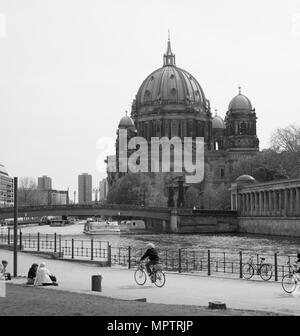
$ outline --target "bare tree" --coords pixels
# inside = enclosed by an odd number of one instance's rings
[[[293,153],[300,153],[300,127],[296,125],[290,125],[290,126],[283,128],[279,128],[274,131],[272,135],[270,140],[272,149],[278,152],[284,152],[282,151]]]
[[[37,192],[37,187],[36,183],[34,179],[29,177],[25,177],[20,179],[19,183],[18,192],[18,201],[20,205],[34,205],[36,204]]]

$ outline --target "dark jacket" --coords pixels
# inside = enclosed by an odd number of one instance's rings
[[[159,258],[157,250],[154,248],[149,248],[142,257],[141,260],[143,260],[148,257],[150,261],[157,261],[158,263],[159,259]]]
[[[37,273],[36,269],[32,268],[30,268],[28,274],[28,278],[33,279],[37,278],[36,277],[36,273]]]

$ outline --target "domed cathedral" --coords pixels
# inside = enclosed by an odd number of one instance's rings
[[[203,137],[205,145],[204,149],[205,159],[206,181],[217,185],[227,185],[230,181],[229,176],[233,163],[245,157],[255,155],[259,149],[259,143],[256,133],[256,114],[249,99],[241,93],[241,88],[239,88],[239,94],[231,100],[224,120],[216,113],[212,117],[210,102],[206,97],[202,88],[194,76],[188,72],[176,66],[175,55],[171,48],[171,42],[169,37],[167,44],[167,49],[163,57],[163,66],[151,73],[142,83],[132,104],[131,117],[123,116],[119,124],[119,129],[124,128],[128,129],[128,139],[134,136],[140,136],[150,141],[152,137],[180,137],[183,141],[183,137]],[[112,175],[108,175],[109,185],[113,184],[114,180],[124,174],[115,173],[112,179]],[[116,155],[118,158],[118,137],[116,147]]]
[[[211,120],[210,103],[205,97],[204,92],[195,78],[188,72],[176,66],[175,55],[171,49],[171,43],[169,38],[166,52],[163,57],[163,66],[153,72],[144,80],[137,93],[136,98],[133,102],[131,115],[135,124],[139,135],[149,140],[153,137],[160,137],[164,136],[171,138],[175,136],[184,137],[204,137],[207,150],[211,148]]]

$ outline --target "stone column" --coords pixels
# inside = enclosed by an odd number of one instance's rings
[[[279,216],[282,216],[282,195],[283,191],[281,190],[279,190],[278,193],[278,206]]]
[[[268,191],[269,201],[269,216],[274,216],[273,211],[273,193],[272,191]]]
[[[254,192],[254,216],[257,216],[258,214],[258,196],[257,192]]]
[[[288,189],[284,189],[284,212],[283,210],[284,216],[287,216],[288,212],[288,204],[289,206],[288,201]]]
[[[241,216],[244,216],[245,212],[245,195],[243,194],[241,194],[241,201],[242,199],[241,204]]]
[[[290,188],[290,194],[289,207],[290,211],[289,215],[292,216],[294,216],[294,188]]]
[[[250,194],[248,193],[246,194],[247,200],[246,204],[247,202],[247,216],[251,215],[250,214]]]
[[[277,199],[278,194],[277,190],[274,190],[273,195],[273,207],[274,211],[273,209],[274,216],[277,216],[278,212],[278,208]]]
[[[258,193],[259,197],[259,215],[262,216],[263,210],[263,196],[261,191]]]
[[[250,209],[249,207],[250,212],[249,210],[249,215],[252,216],[253,214],[253,197],[252,197],[253,195],[250,191],[249,196],[249,201]]]
[[[268,215],[267,214],[267,192],[265,191],[263,191],[264,197],[264,216]]]
[[[299,216],[300,214],[300,188],[298,188],[300,187],[296,188],[296,215]]]

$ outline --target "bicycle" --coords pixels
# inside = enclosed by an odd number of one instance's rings
[[[155,264],[157,265],[152,265],[150,266],[151,270],[151,272],[149,276],[152,282],[158,287],[163,287],[165,283],[166,279],[165,274],[162,270],[162,266],[159,264]],[[146,268],[144,263],[140,263],[135,271],[134,276],[135,281],[138,285],[142,286],[146,283],[147,277],[147,273]]]
[[[285,292],[290,294],[294,292],[296,290],[297,284],[299,280],[297,274],[297,269],[295,265],[292,265],[292,267],[289,261],[288,263],[289,269],[289,273],[283,276],[285,277],[282,278],[281,285]]]
[[[252,255],[249,259],[248,263],[244,264],[242,269],[243,273],[243,277],[248,280],[252,278],[254,274],[260,275],[261,278],[265,281],[266,281],[270,280],[273,274],[272,268],[271,264],[265,263],[264,264],[265,258],[261,257],[260,258],[260,264],[257,265],[254,261]]]

